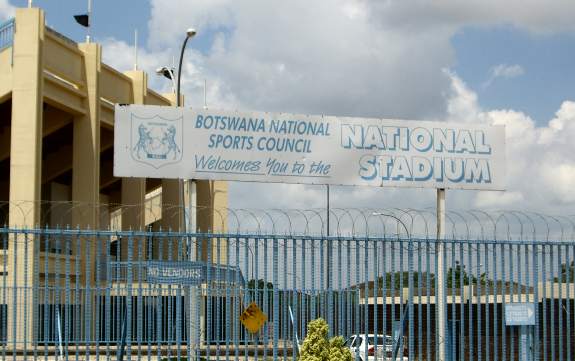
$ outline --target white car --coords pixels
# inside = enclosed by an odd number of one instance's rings
[[[401,343],[396,347],[399,347],[395,360],[393,358],[393,353],[395,344],[393,337],[389,335],[360,334],[356,335],[353,335],[346,340],[345,344],[350,350],[354,359],[359,358],[360,361],[408,361],[407,352],[407,348],[405,338],[403,338]]]

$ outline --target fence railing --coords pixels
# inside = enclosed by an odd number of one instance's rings
[[[182,359],[190,356],[242,360],[265,358],[296,360],[297,342],[306,336],[308,321],[321,317],[329,323],[331,335],[342,335],[358,361],[373,353],[400,360],[436,360],[443,346],[447,360],[537,360],[572,360],[575,355],[575,244],[572,240],[505,240],[449,239],[443,240],[400,237],[337,237],[242,234],[206,234],[163,232],[123,232],[51,229],[20,229],[0,228],[0,358],[19,357],[31,358],[80,357],[84,359],[116,358],[125,353],[125,359]],[[256,335],[249,333],[238,317],[253,301],[268,318]],[[439,317],[446,321],[445,333],[439,333],[437,328]],[[353,336],[372,334],[371,344]],[[438,257],[443,257],[444,270],[439,268]],[[441,271],[445,283],[437,284]]]
[[[4,49],[5,48],[12,46],[14,37],[15,24],[15,20],[14,19],[10,19],[4,23],[0,23],[0,51]]]
[[[190,223],[188,217],[194,213],[197,218],[212,217],[212,227],[236,234],[312,235],[324,238],[327,232],[327,213],[325,209],[259,209],[192,207],[163,203],[161,193],[150,198],[143,204],[130,205],[111,203],[92,203],[64,201],[0,201],[0,225],[9,224],[17,227],[23,224],[37,224],[42,227],[55,228],[76,228],[75,217],[82,219],[85,215],[94,212],[100,215],[99,229],[120,229],[121,219],[125,214],[145,220],[146,228],[169,230],[162,224],[178,224],[177,219],[184,213],[186,220],[182,225]],[[509,240],[575,240],[575,214],[550,215],[529,211],[494,211],[449,209],[446,213],[445,234],[452,239]],[[379,237],[383,235],[405,238],[409,237],[436,238],[436,213],[431,209],[365,208],[348,209],[331,207],[329,214],[330,235],[350,237]],[[41,214],[37,217],[36,208]]]

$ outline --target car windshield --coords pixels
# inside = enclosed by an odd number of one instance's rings
[[[382,336],[377,336],[377,345],[379,346],[388,345],[392,345],[393,343],[393,338],[390,336],[386,336],[380,335]],[[375,336],[369,336],[368,339],[368,344],[371,345],[375,345]]]

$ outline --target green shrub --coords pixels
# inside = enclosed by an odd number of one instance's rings
[[[344,346],[344,339],[340,336],[335,337],[328,341],[327,337],[328,331],[328,326],[325,320],[321,319],[312,320],[308,325],[308,332],[301,349],[299,361],[352,361],[352,356],[350,350]]]

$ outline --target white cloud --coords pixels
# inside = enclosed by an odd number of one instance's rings
[[[501,77],[504,78],[511,78],[523,75],[525,72],[522,66],[517,64],[511,65],[504,64],[500,64],[495,66],[491,70],[491,76],[495,78]]]
[[[475,202],[475,206],[479,208],[504,208],[508,207],[513,204],[516,204],[524,200],[523,193],[516,191],[508,191],[504,192],[478,192]]]
[[[209,49],[192,59],[209,82],[222,84],[220,95],[231,94],[240,108],[272,111],[372,116],[407,117],[439,116],[444,110],[441,93],[436,89],[448,87],[448,83],[440,69],[453,64],[453,53],[449,40],[450,34],[441,29],[413,34],[380,29],[368,19],[371,4],[357,1],[312,2],[301,0],[279,3],[256,1],[221,1],[201,1],[188,5],[169,6],[162,2],[153,1],[149,45],[150,49],[177,51],[181,41],[181,30],[193,24],[201,31],[214,34],[215,41]],[[220,99],[211,98],[207,102],[219,107]],[[192,92],[192,98],[201,100],[201,95]]]
[[[502,207],[546,210],[556,214],[560,209],[574,210],[575,168],[572,140],[575,136],[575,102],[565,101],[550,123],[539,126],[527,115],[515,109],[481,109],[476,92],[450,70],[455,60],[450,38],[464,26],[509,25],[537,33],[575,31],[575,23],[572,19],[575,3],[570,0],[547,2],[537,0],[509,1],[482,0],[429,2],[413,0],[398,1],[338,0],[329,2],[296,0],[288,2],[205,0],[190,3],[153,0],[147,49],[140,52],[140,67],[149,72],[162,65],[170,64],[172,54],[178,54],[182,39],[182,30],[194,25],[201,33],[211,33],[212,42],[200,52],[193,45],[187,50],[183,81],[183,87],[191,105],[202,105],[204,77],[208,84],[208,106],[220,108],[345,115],[447,120],[453,122],[505,124],[507,134],[507,192],[448,191],[448,204],[450,208]],[[278,208],[316,208],[325,206],[325,187],[270,184],[231,183],[231,207]],[[435,194],[433,190],[332,187],[332,207],[433,207]],[[122,69],[131,69],[132,50],[126,44],[110,41],[105,49],[105,58]],[[522,66],[500,64],[491,70],[492,79],[521,76],[525,71]],[[169,83],[152,75],[154,82],[169,91]]]
[[[492,84],[497,78],[509,79],[521,76],[525,74],[524,68],[520,65],[516,64],[512,65],[503,64],[499,64],[492,67],[490,70],[489,78],[483,84],[483,88],[486,88]]]
[[[566,31],[575,31],[575,25],[572,20],[572,15],[575,9],[575,3],[570,0],[543,1],[539,0],[469,0],[465,1],[453,0],[429,1],[413,0],[391,1],[382,1],[372,0],[373,7],[379,10],[371,13],[376,17],[380,19],[382,26],[409,29],[413,31],[434,27],[490,26],[499,25],[510,25],[537,33],[546,33]]]
[[[450,121],[467,121],[471,118],[478,122],[496,125],[506,125],[506,136],[507,192],[477,192],[473,206],[484,208],[499,208],[503,207],[555,211],[564,207],[571,210],[575,205],[575,159],[573,155],[574,148],[570,140],[575,139],[575,101],[564,101],[553,119],[543,126],[536,126],[535,122],[524,113],[512,109],[492,110],[482,110],[477,103],[477,96],[454,72],[446,72],[451,79],[451,91],[447,99]]]
[[[15,8],[15,7],[10,4],[8,0],[0,0],[0,22],[2,22],[14,16]]]
[[[506,170],[507,188],[506,192],[464,191],[448,190],[448,204],[451,209],[467,209],[471,208],[492,209],[518,209],[540,211],[553,214],[572,211],[575,206],[575,161],[572,139],[575,139],[575,101],[564,101],[554,118],[542,126],[537,126],[531,118],[523,113],[512,109],[484,110],[478,105],[476,93],[467,86],[464,81],[451,71],[444,71],[450,82],[450,87],[445,100],[448,110],[447,121],[459,123],[472,122],[506,126]],[[254,208],[318,208],[325,207],[325,187],[314,186],[268,184],[233,183],[230,188],[232,193],[232,205],[250,206]],[[332,206],[344,208],[370,208],[411,207],[421,209],[434,206],[434,191],[427,189],[409,189],[346,187],[332,187]]]

